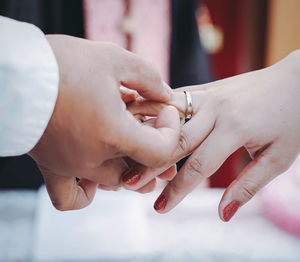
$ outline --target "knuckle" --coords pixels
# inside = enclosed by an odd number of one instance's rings
[[[215,98],[217,100],[213,102],[217,111],[221,112],[220,117],[218,120],[219,128],[221,127],[225,129],[226,130],[232,130],[232,131],[236,137],[240,140],[244,140],[245,138],[245,134],[249,134],[249,128],[248,123],[245,119],[236,108],[237,108],[236,103],[236,102],[232,100],[232,98],[227,97],[221,94],[217,94]]]
[[[246,121],[240,115],[236,110],[225,110],[225,112],[221,114],[223,115],[222,121],[222,125],[228,129],[230,130],[233,129],[236,136],[239,137],[243,137],[246,132],[249,128],[245,123]]]
[[[189,151],[190,147],[189,141],[187,137],[185,132],[182,130],[181,130],[178,143],[178,147],[180,152],[178,153],[183,154],[184,154]]]
[[[230,105],[230,98],[220,90],[219,91],[211,92],[211,97],[209,101],[209,105],[210,103],[213,107],[213,108],[221,110],[229,105]]]
[[[258,192],[259,188],[259,187],[256,183],[248,181],[243,183],[240,189],[240,194],[243,200],[244,201],[246,202],[253,198],[254,195]]]
[[[189,177],[193,179],[197,177],[198,178],[199,176],[203,176],[203,165],[201,161],[198,157],[193,157],[189,162],[185,170],[185,172]]]
[[[226,105],[227,103],[228,105],[228,98],[224,96],[220,95],[218,96],[217,97],[216,104],[218,107],[222,107]]]
[[[169,181],[168,187],[169,185],[169,190],[170,194],[174,195],[176,196],[181,195],[182,191],[182,190],[179,184],[173,181],[171,181],[170,183]]]
[[[240,116],[238,112],[235,112],[228,116],[228,127],[234,127],[235,132],[237,136],[243,136],[245,132],[246,131],[247,131],[249,127],[247,126],[245,126],[245,120]]]

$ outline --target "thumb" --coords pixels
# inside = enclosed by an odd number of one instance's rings
[[[180,121],[178,112],[173,106],[166,106],[159,114],[155,122],[153,127],[140,123],[128,112],[129,121],[124,121],[126,124],[126,128],[121,131],[119,142],[119,147],[122,153],[123,153],[141,164],[151,167],[160,167],[166,165],[175,150],[178,143],[180,130]]]
[[[50,171],[42,171],[42,172],[47,190],[51,200],[55,208],[61,211],[80,209],[85,207],[91,203],[94,197],[97,188],[97,184],[85,179],[81,179],[78,183],[75,177],[59,176],[54,174]]]
[[[226,190],[223,196],[219,205],[219,214],[220,218],[224,221],[229,221],[239,208],[251,199],[256,193],[273,179],[277,176],[282,173],[287,169],[289,165],[288,161],[284,161],[280,152],[281,152],[279,144],[275,145],[277,146],[272,145],[265,151],[261,153],[258,157],[249,163],[241,173],[236,180],[233,181]]]

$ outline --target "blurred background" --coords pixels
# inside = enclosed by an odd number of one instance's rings
[[[157,65],[166,81],[174,88],[186,85],[201,84],[269,66],[284,57],[293,50],[300,48],[300,0],[294,0],[112,0],[0,0],[0,15],[35,24],[42,29],[45,34],[66,34],[98,41],[110,41],[134,52]],[[223,237],[229,233],[223,224],[216,222],[217,212],[210,209],[217,206],[217,197],[223,191],[249,161],[247,153],[241,148],[230,157],[216,173],[209,180],[205,186],[215,189],[197,189],[195,199],[208,197],[209,206],[191,199],[191,203],[195,203],[194,209],[202,209],[201,213],[194,214],[187,201],[182,204],[186,217],[181,217],[179,210],[169,218],[175,226],[178,221],[189,221],[193,215],[197,218],[184,225],[192,232],[175,235],[172,246],[165,245],[165,251],[142,247],[143,253],[134,248],[144,238],[150,243],[154,242],[141,233],[140,235],[125,231],[114,234],[113,241],[120,233],[124,241],[131,240],[129,247],[133,252],[118,254],[118,246],[114,249],[109,248],[101,250],[107,255],[98,254],[97,249],[90,248],[89,259],[87,253],[81,252],[76,258],[72,253],[87,249],[92,243],[89,238],[101,245],[102,238],[96,238],[103,232],[108,235],[107,228],[93,228],[92,233],[89,229],[78,231],[81,226],[80,220],[90,223],[97,218],[102,222],[112,216],[128,218],[128,211],[121,209],[119,204],[110,208],[106,206],[98,210],[96,205],[81,213],[59,214],[50,207],[43,186],[42,177],[33,160],[27,155],[0,159],[0,262],[17,261],[136,261],[143,256],[142,261],[224,261],[227,255],[230,261],[273,261],[300,261],[300,203],[296,202],[294,209],[290,211],[284,207],[295,200],[279,199],[274,200],[275,185],[253,204],[244,215],[251,214],[259,221],[251,227],[253,220],[249,221],[241,216],[240,220],[230,226],[237,236],[233,243],[239,239],[239,229],[249,226],[253,234],[253,241],[259,241],[262,225],[270,230],[269,235],[279,239],[273,243],[274,249],[285,243],[289,243],[280,255],[271,249],[265,254],[254,256],[252,252],[260,254],[259,245],[252,250],[243,247],[222,249],[216,246],[221,240],[228,241]],[[153,217],[151,206],[144,210],[142,202],[135,203],[139,197],[132,196],[127,192],[119,192],[130,202],[137,206],[129,211],[140,215],[130,217],[129,226],[135,218],[139,224],[143,221],[144,234],[149,234],[149,219],[157,221],[159,228],[165,219]],[[198,257],[198,253],[181,246],[182,256],[168,258],[168,254],[174,253],[181,238],[189,238],[201,243],[205,257]],[[210,244],[200,242],[204,236],[199,237],[191,230],[200,226],[201,230],[206,230],[209,224],[211,227],[207,234],[214,234]],[[275,217],[271,210],[277,208],[281,200],[283,205],[279,211],[282,217]],[[105,198],[116,201],[114,196],[100,191],[97,196],[103,194]],[[295,183],[286,182],[286,192],[294,192],[291,188]],[[64,228],[74,231],[72,237],[63,234]],[[207,209],[206,215],[211,215],[210,220],[200,220]],[[67,217],[80,223],[67,225]],[[154,197],[145,195],[145,204]],[[162,232],[155,237],[160,238],[167,235]],[[279,228],[270,226],[272,220]],[[298,175],[300,168],[293,169]],[[77,242],[81,237],[87,241]],[[178,163],[178,169],[185,162]],[[109,228],[115,226],[112,220]],[[48,240],[50,232],[53,241]],[[298,244],[299,250],[292,248]],[[219,232],[213,231],[215,225]],[[66,251],[57,251],[63,247]],[[277,260],[271,255],[276,254]],[[120,213],[115,210],[120,208]]]

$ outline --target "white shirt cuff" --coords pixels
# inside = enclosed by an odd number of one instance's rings
[[[36,27],[30,24],[20,22],[0,16],[0,156],[7,156],[20,155],[29,152],[38,142],[45,130],[53,112],[58,94],[59,76],[58,68],[55,57],[50,46],[43,33]]]

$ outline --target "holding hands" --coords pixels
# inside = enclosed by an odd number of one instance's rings
[[[60,72],[59,94],[53,114],[44,134],[38,143],[29,153],[36,161],[43,175],[48,192],[55,207],[60,210],[78,209],[87,206],[92,200],[97,187],[105,189],[116,189],[121,183],[127,189],[143,192],[151,191],[155,185],[156,176],[170,180],[153,207],[160,213],[168,212],[199,184],[214,173],[231,154],[244,145],[252,160],[226,190],[219,205],[219,215],[222,220],[228,221],[240,207],[253,197],[257,191],[289,167],[300,151],[300,131],[299,112],[300,82],[299,71],[300,51],[295,52],[271,67],[200,86],[183,87],[174,92],[164,83],[155,68],[135,55],[111,44],[105,43],[98,43],[66,36],[52,35],[47,38],[55,54]],[[180,120],[186,116],[190,93],[193,105],[188,107],[188,111],[192,110],[192,119],[180,127]],[[176,175],[176,162],[191,153],[191,156]],[[136,99],[134,93],[119,91],[122,85],[137,92],[142,96]]]
[[[300,152],[300,102],[300,50],[294,52],[278,63],[268,68],[199,86],[182,87],[174,92],[163,82],[159,73],[152,65],[133,54],[112,44],[91,41],[63,35],[45,36],[39,29],[27,24],[0,17],[3,47],[1,55],[1,115],[0,119],[1,147],[0,156],[13,156],[27,153],[35,160],[41,171],[52,202],[58,210],[67,210],[83,208],[91,202],[98,187],[105,189],[115,189],[122,185],[128,189],[144,193],[152,190],[157,177],[170,180],[153,207],[160,213],[168,212],[199,184],[214,173],[230,155],[242,146],[246,148],[252,160],[226,190],[219,205],[219,215],[222,220],[229,221],[239,207],[248,201],[265,185],[289,167]],[[187,155],[191,155],[177,175],[175,163]],[[20,48],[19,42],[27,37],[28,41]],[[188,115],[192,116],[188,122],[179,124]],[[122,92],[121,86],[128,88]],[[141,96],[136,99],[136,92]]]
[[[135,55],[111,44],[94,42],[66,36],[52,36],[47,38],[55,54],[60,69],[60,79],[59,94],[53,114],[45,132],[38,143],[29,154],[35,159],[43,175],[45,183],[51,199],[55,207],[60,210],[78,209],[87,206],[92,200],[97,186],[104,187],[119,187],[121,174],[127,169],[129,158],[149,167],[157,167],[165,165],[169,157],[174,151],[179,137],[180,125],[177,110],[171,106],[164,107],[151,127],[143,125],[131,115],[121,97],[120,90],[121,85],[136,90],[145,98],[166,103],[170,99],[171,91],[162,81],[159,74],[152,65],[142,60]],[[131,97],[122,95],[126,102]]]

